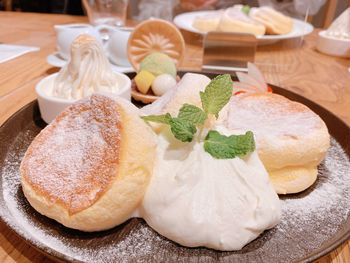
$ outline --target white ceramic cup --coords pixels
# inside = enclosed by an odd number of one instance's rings
[[[328,55],[350,58],[350,39],[343,39],[337,38],[330,36],[327,35],[327,30],[323,30],[318,33],[317,50]]]
[[[132,27],[114,27],[107,25],[100,25],[96,27],[98,31],[102,34],[101,32],[107,32],[108,36],[109,36],[107,40],[105,40],[104,46],[107,56],[113,64],[121,66],[131,67],[127,55],[127,45],[129,37],[133,29]]]
[[[78,35],[83,34],[88,34],[94,36],[102,45],[102,41],[99,33],[98,30],[91,25],[89,24],[77,23],[77,24],[55,25],[54,27],[56,31],[57,41],[57,49],[61,57],[66,60],[69,60],[70,57],[71,45]]]

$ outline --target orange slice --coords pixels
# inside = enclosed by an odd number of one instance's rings
[[[141,61],[148,55],[154,52],[160,52],[165,54],[172,58],[177,68],[182,61],[185,47],[184,40],[179,30],[171,23],[167,21],[159,19],[149,19],[137,25],[130,35],[127,46],[127,50],[128,58],[135,71],[138,72]]]

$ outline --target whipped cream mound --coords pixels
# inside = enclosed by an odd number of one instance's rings
[[[326,33],[328,36],[341,39],[350,39],[350,7],[349,7],[336,19],[335,19],[327,30]]]
[[[94,37],[86,34],[80,35],[73,41],[71,49],[71,59],[59,72],[54,81],[50,96],[67,99],[80,99],[95,92],[101,92],[114,93],[120,89],[118,82],[118,76],[113,72],[101,45]]]
[[[226,159],[216,159],[204,150],[203,143],[195,139],[190,143],[183,143],[175,139],[167,127],[158,135],[158,159],[154,174],[140,209],[140,214],[153,229],[162,235],[184,246],[193,247],[203,246],[219,250],[238,250],[257,237],[266,229],[272,228],[279,222],[281,214],[279,199],[269,181],[268,175],[255,150],[242,158]],[[228,135],[233,134],[223,127],[216,127],[220,133]]]

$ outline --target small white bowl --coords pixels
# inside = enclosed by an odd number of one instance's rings
[[[317,48],[320,52],[330,55],[348,58],[350,58],[350,39],[341,39],[333,37],[326,35],[326,30],[322,30],[324,31],[320,31],[318,35]]]
[[[42,119],[47,123],[50,123],[60,113],[66,108],[68,107],[77,100],[59,98],[53,97],[49,95],[53,87],[54,80],[59,73],[55,73],[44,78],[37,83],[35,90],[37,95],[39,106],[40,111]],[[113,94],[124,98],[130,101],[131,97],[131,79],[124,74],[118,72],[114,72],[118,77],[118,82],[121,88],[118,92]]]

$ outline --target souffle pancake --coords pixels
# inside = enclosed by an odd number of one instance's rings
[[[292,101],[280,95],[265,92],[263,93],[250,93],[240,94],[232,97],[228,108],[227,127],[231,129],[242,129],[250,130],[254,133],[256,141],[258,154],[269,174],[271,181],[275,188],[276,192],[280,194],[295,193],[305,190],[315,182],[318,173],[317,166],[324,158],[330,145],[330,138],[327,127],[321,118],[307,107],[300,103]]]
[[[154,136],[150,128],[139,118],[138,109],[129,102],[121,98],[114,98],[100,94],[94,94],[73,104],[65,110],[35,138],[29,147],[22,161],[20,169],[23,192],[31,205],[40,213],[54,219],[68,227],[85,231],[95,231],[107,229],[120,224],[130,217],[142,200],[152,175],[156,149],[156,144]]]

